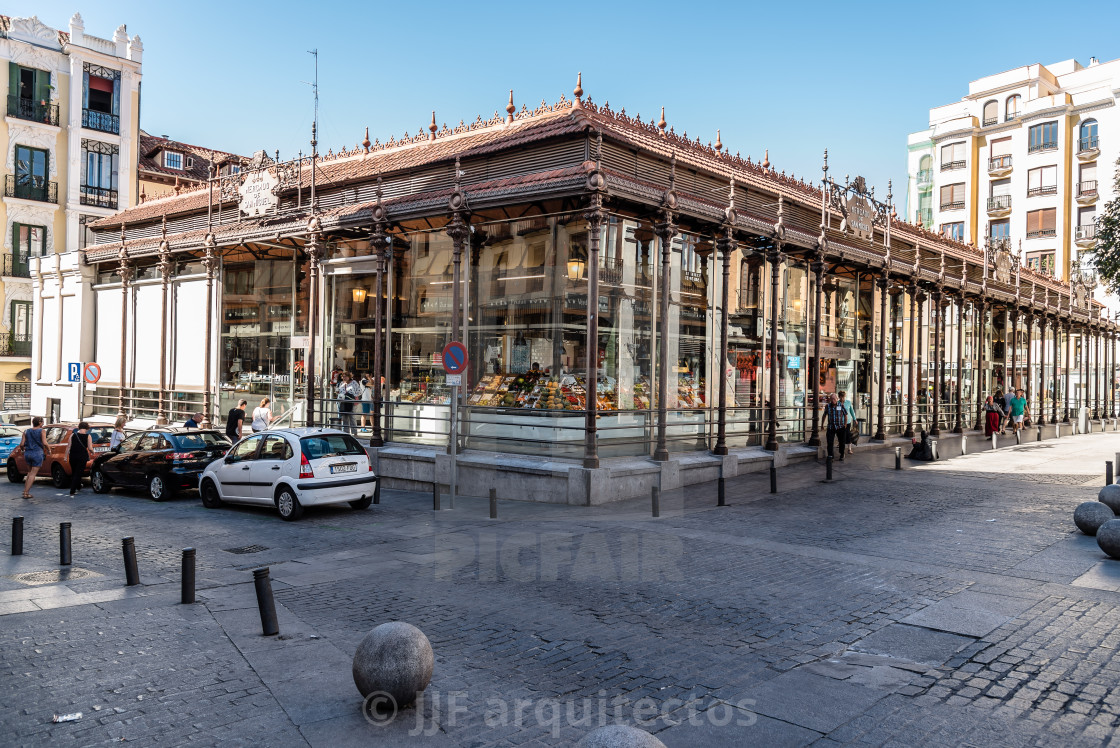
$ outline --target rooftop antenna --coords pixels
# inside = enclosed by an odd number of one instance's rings
[[[310,197],[312,214],[317,210],[316,187],[317,136],[318,126],[318,105],[319,101],[318,88],[318,48],[308,51],[314,58],[314,81],[310,84],[313,88],[314,104],[312,135],[310,143],[312,148],[311,161],[311,186]]]
[[[318,84],[318,48],[308,51],[314,58],[314,78],[313,82],[307,84],[312,86],[314,102],[313,121],[317,130],[318,118],[319,95]]]

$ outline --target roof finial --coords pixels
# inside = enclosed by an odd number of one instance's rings
[[[770,163],[768,157],[768,149],[765,150],[764,160],[761,165],[763,169],[770,169]]]
[[[721,131],[717,128],[717,136],[716,141],[714,147],[717,152],[721,151],[723,147],[721,140]]]
[[[665,131],[667,124],[665,117],[665,107],[662,105],[660,119],[657,125],[661,132],[662,137],[666,135]]]
[[[572,91],[575,98],[573,104],[573,109],[583,109],[581,98],[584,92],[582,88],[582,72],[577,72],[577,83],[575,89]]]
[[[432,114],[432,118],[428,128],[430,132],[429,140],[435,140],[438,127],[436,121],[435,113],[433,109]]]
[[[514,119],[514,114],[516,110],[513,99],[513,90],[511,89],[509,93],[509,99],[506,108],[507,114],[506,123],[513,123]]]
[[[364,147],[364,152],[368,153],[371,145],[368,135],[369,135],[368,126],[365,129],[365,134],[362,143],[363,149]]]

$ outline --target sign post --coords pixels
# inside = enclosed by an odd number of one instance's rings
[[[99,381],[101,374],[101,369],[98,363],[93,362],[89,362],[83,365],[79,365],[81,369],[81,377],[79,383],[79,422],[84,418],[84,398],[87,384],[94,385]]]
[[[450,453],[451,457],[450,476],[450,495],[449,506],[453,510],[456,495],[457,481],[458,421],[458,403],[462,372],[467,368],[468,356],[465,346],[460,341],[451,341],[442,350],[442,365],[447,375],[446,380],[451,389],[450,426]]]

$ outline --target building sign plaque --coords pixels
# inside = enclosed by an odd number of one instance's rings
[[[875,212],[867,199],[859,195],[853,195],[847,199],[845,207],[847,226],[859,239],[873,240],[873,223]]]
[[[248,174],[239,188],[240,200],[239,207],[241,212],[249,216],[254,217],[275,210],[278,204],[278,195],[273,191],[279,186],[279,180],[267,170],[261,170]]]

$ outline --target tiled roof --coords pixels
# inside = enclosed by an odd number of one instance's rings
[[[216,166],[229,161],[245,164],[250,159],[239,155],[198,146],[149,134],[141,130],[140,136],[138,168],[142,173],[146,172],[172,178],[177,177],[184,181],[201,182],[208,178],[208,166],[212,163]],[[183,154],[184,160],[184,169],[179,169],[163,167],[161,154],[165,149]],[[191,166],[185,165],[188,157],[192,158]]]

